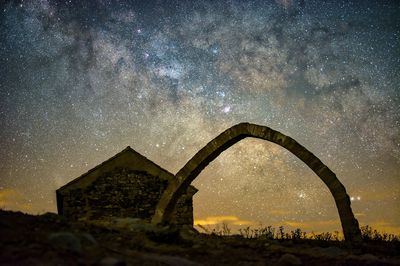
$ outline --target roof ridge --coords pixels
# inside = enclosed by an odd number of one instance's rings
[[[92,168],[83,174],[72,180],[66,184],[57,189],[58,190],[62,190],[71,185],[79,181],[86,176],[96,170],[113,160],[115,159],[125,152],[131,152],[143,158],[149,162],[169,175],[171,175],[171,179],[175,177],[175,175],[160,166],[154,162],[130,147],[131,146],[127,146],[127,147],[113,156]]]
[[[135,150],[133,149],[129,146],[122,151],[128,150],[126,151],[130,151],[134,153],[135,153],[144,158],[153,164],[157,167],[160,168],[160,169],[174,177],[176,176],[170,172],[156,163],[145,156],[141,154]]]

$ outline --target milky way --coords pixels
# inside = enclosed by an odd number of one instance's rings
[[[56,211],[55,194],[56,189],[129,146],[173,173],[177,172],[200,148],[226,128],[244,121],[268,126],[292,137],[315,154],[336,173],[351,197],[353,210],[362,225],[368,224],[389,232],[400,233],[400,5],[394,1],[328,1],[128,1],[42,1],[7,1],[1,5],[0,24],[0,159],[0,207],[34,213]],[[194,199],[194,213],[197,223],[210,224],[226,221],[232,225],[283,225],[290,228],[299,227],[307,231],[332,231],[340,228],[337,211],[329,191],[316,175],[294,156],[276,145],[259,140],[246,139],[226,151],[206,168],[193,183],[199,190]]]

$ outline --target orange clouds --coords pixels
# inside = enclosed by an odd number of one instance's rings
[[[39,214],[44,213],[49,211],[56,212],[55,204],[53,200],[49,200],[47,201],[43,200],[45,196],[41,195],[37,196],[38,195],[31,195],[22,190],[20,190],[13,188],[0,188],[0,209],[15,211],[20,211],[26,213],[35,214]]]
[[[393,234],[400,235],[400,225],[398,224],[391,223],[384,220],[380,220],[380,221],[371,222],[369,225],[373,228],[371,229],[375,229],[379,232],[383,233],[388,233]]]
[[[194,221],[194,225],[215,225],[223,223],[225,223],[229,225],[252,225],[255,223],[254,222],[246,220],[241,220],[239,217],[235,216],[209,216],[203,219],[195,219]]]
[[[0,192],[0,208],[3,209],[18,211],[28,212],[32,212],[32,203],[28,200],[18,191],[14,189],[7,188],[5,189],[1,189]]]

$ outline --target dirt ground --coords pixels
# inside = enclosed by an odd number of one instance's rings
[[[37,216],[29,215],[18,212],[4,211],[0,210],[0,265],[106,265],[110,266],[135,265],[400,265],[400,246],[398,242],[363,243],[356,246],[351,246],[343,242],[329,242],[305,240],[298,241],[288,240],[271,240],[247,239],[240,236],[220,236],[201,234],[189,228],[156,228],[133,219],[123,219],[106,222],[68,222],[65,218],[50,213]]]

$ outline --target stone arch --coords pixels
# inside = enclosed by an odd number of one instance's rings
[[[277,144],[287,149],[310,167],[321,179],[326,184],[334,198],[338,211],[344,235],[346,241],[361,241],[361,234],[358,222],[353,213],[351,207],[350,199],[346,192],[345,188],[332,171],[313,154],[293,139],[283,134],[268,127],[249,123],[240,123],[226,130],[211,141],[207,145],[194,155],[176,175],[174,180],[170,182],[167,188],[164,192],[156,208],[156,211],[152,219],[153,224],[167,223],[170,219],[176,203],[179,198],[186,190],[191,183],[200,173],[204,168],[224,151],[234,144],[243,139],[248,137],[252,137],[266,140]]]

